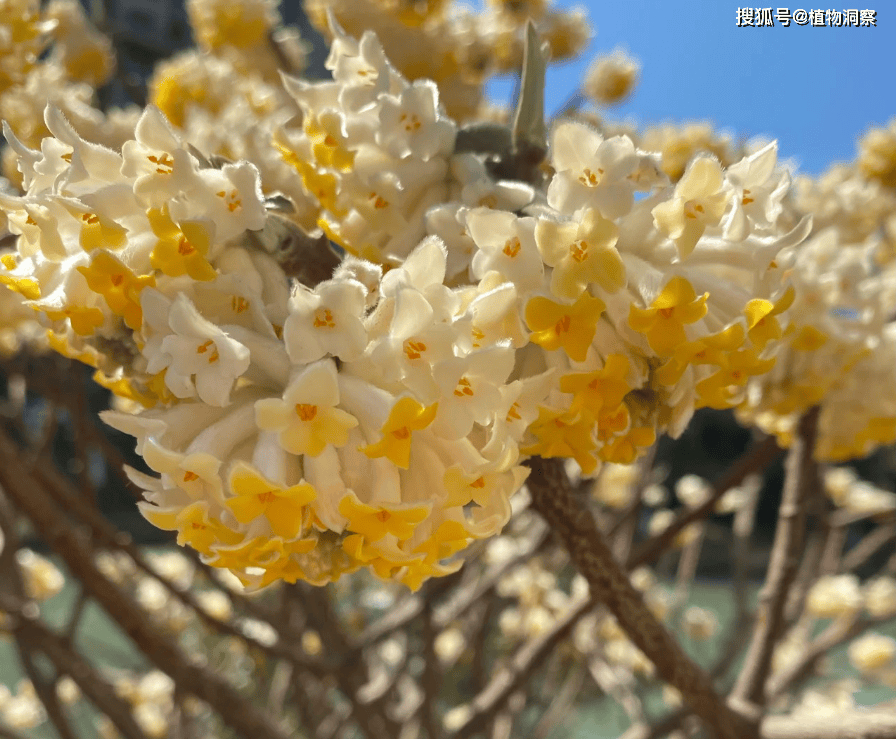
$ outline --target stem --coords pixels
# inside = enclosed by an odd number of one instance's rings
[[[529,463],[533,470],[528,483],[532,499],[532,506],[543,516],[566,547],[577,568],[589,583],[592,599],[605,605],[614,615],[631,640],[654,664],[660,677],[678,689],[686,702],[719,739],[738,739],[755,733],[741,718],[732,712],[715,692],[709,677],[685,653],[645,604],[641,595],[631,583],[625,571],[614,559],[591,514],[576,504],[570,493],[570,485],[561,460],[533,458]]]
[[[732,699],[762,708],[765,701],[764,684],[770,672],[774,648],[785,628],[785,610],[790,589],[796,578],[803,549],[805,522],[811,494],[815,488],[817,468],[813,459],[819,414],[819,406],[808,410],[800,419],[793,443],[787,458],[784,491],[765,585],[760,595],[756,624],[741,675],[732,692]]]

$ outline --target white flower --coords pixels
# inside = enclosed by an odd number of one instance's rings
[[[290,312],[284,326],[283,337],[290,357],[296,364],[304,364],[315,361],[328,354],[334,355],[345,361],[353,361],[363,353],[367,342],[367,334],[363,321],[367,291],[360,282],[350,279],[333,279],[321,283],[312,290],[299,284],[289,302]]]
[[[728,181],[733,187],[732,207],[723,222],[725,238],[737,241],[743,240],[751,232],[751,225],[767,228],[773,226],[782,210],[782,200],[790,187],[790,177],[786,170],[777,167],[777,142],[772,142],[755,153],[728,167],[726,175]]]
[[[535,240],[535,220],[530,217],[520,218],[509,212],[479,208],[468,212],[467,227],[479,250],[474,256],[472,262],[472,273],[480,279],[489,271],[497,271],[504,279],[514,283],[523,291],[530,291],[541,284],[543,269],[542,261]]]
[[[412,85],[403,89],[397,97],[386,95],[380,99],[379,126],[376,133],[376,141],[393,156],[400,158],[411,156],[426,161],[437,155],[447,156],[453,150],[456,127],[451,121],[439,115],[438,104],[438,90],[433,82],[426,80],[418,80]]]
[[[858,579],[855,575],[846,574],[834,576],[824,576],[818,579],[809,590],[806,603],[807,610],[812,614],[821,618],[834,618],[853,615],[864,605]]]
[[[147,371],[152,374],[165,370],[165,385],[178,398],[198,397],[204,402],[218,407],[227,405],[234,382],[247,371],[250,364],[250,352],[244,345],[228,336],[222,329],[203,318],[187,296],[180,292],[172,303],[156,290],[147,289],[142,292],[141,297],[145,321],[159,333],[152,343],[143,348],[148,360]]]
[[[515,352],[507,342],[471,353],[463,357],[450,357],[433,368],[433,376],[441,391],[438,416],[433,427],[435,433],[449,439],[459,439],[465,437],[471,432],[474,422],[484,426],[489,425],[500,399],[499,387],[503,384],[513,368]]]
[[[194,170],[189,200],[181,199],[173,201],[170,206],[172,218],[178,222],[200,216],[214,220],[216,239],[224,242],[249,230],[259,230],[264,227],[266,215],[258,170],[253,164],[243,161],[233,164],[225,164],[221,169],[207,168]]]
[[[635,174],[640,164],[634,145],[629,137],[617,136],[606,140],[597,132],[579,123],[563,123],[557,126],[552,137],[552,163],[556,171],[548,189],[548,203],[562,213],[571,214],[584,207],[596,208],[605,218],[614,219],[627,214],[633,205],[635,184],[629,177]]]
[[[147,106],[140,118],[135,129],[135,140],[126,141],[122,147],[123,162],[121,172],[125,177],[134,178],[134,192],[148,207],[160,207],[183,192],[189,191],[195,182],[197,162],[182,146],[179,139],[160,111],[153,106]]]
[[[864,590],[865,608],[872,617],[881,618],[896,615],[896,580],[890,577],[879,577],[866,584]]]
[[[310,365],[296,376],[284,392],[282,400],[273,398],[256,401],[255,408],[258,427],[264,430],[279,432],[280,446],[291,453],[316,457],[322,453],[327,445],[342,446],[348,441],[349,431],[358,425],[357,419],[347,412],[336,407],[340,401],[336,364],[331,360],[323,360]]]
[[[677,185],[672,198],[653,208],[654,223],[659,231],[675,241],[681,259],[690,254],[707,227],[718,225],[731,197],[731,190],[726,187],[721,167],[715,159],[704,156],[693,160]]]
[[[860,671],[864,673],[877,673],[891,666],[896,656],[896,641],[891,637],[876,633],[868,633],[853,641],[849,646],[848,651],[850,662]]]

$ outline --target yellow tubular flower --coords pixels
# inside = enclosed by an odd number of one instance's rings
[[[549,409],[542,406],[539,410],[539,418],[531,424],[528,430],[538,441],[534,444],[522,449],[522,453],[547,457],[574,458],[586,475],[594,471],[597,465],[597,460],[592,453],[597,446],[593,433],[594,425],[594,418],[588,413],[577,414]]]
[[[150,256],[152,266],[169,276],[176,277],[186,274],[195,280],[208,281],[215,279],[217,272],[206,259],[212,240],[213,223],[197,221],[186,221],[177,225],[170,217],[167,208],[148,210],[147,215],[154,233],[159,239]]]
[[[571,413],[583,409],[596,416],[603,410],[615,411],[631,388],[626,381],[630,363],[624,355],[615,354],[608,357],[603,368],[594,372],[570,374],[560,378],[560,391],[575,395],[570,407]]]
[[[606,307],[603,301],[592,296],[587,292],[583,292],[573,305],[568,305],[556,302],[548,298],[539,296],[533,298],[526,304],[525,315],[526,322],[532,331],[531,341],[550,351],[554,351],[562,347],[570,358],[580,362],[585,360],[596,330],[597,323]]]
[[[687,335],[683,326],[699,321],[707,314],[706,302],[709,296],[708,292],[698,298],[690,282],[683,277],[676,277],[668,282],[649,308],[643,309],[631,305],[628,325],[634,330],[645,335],[652,349],[660,356],[671,356],[678,346],[687,342]]]
[[[136,275],[118,259],[107,251],[103,250],[94,253],[89,266],[76,268],[85,278],[90,289],[104,297],[110,309],[117,315],[122,316],[127,326],[135,331],[142,326],[142,311],[140,303],[140,293],[144,287],[156,285],[154,275]]]
[[[424,429],[434,421],[439,403],[424,406],[410,397],[403,397],[396,402],[381,430],[382,438],[379,442],[359,448],[369,458],[386,457],[401,469],[408,469],[410,462],[410,452],[412,432]]]
[[[372,506],[361,502],[354,493],[350,492],[339,502],[339,511],[348,521],[346,529],[360,535],[368,542],[376,542],[388,534],[401,541],[409,539],[413,534],[417,524],[425,520],[429,514],[430,505],[402,504]]]
[[[245,463],[241,462],[235,466],[230,475],[230,486],[237,496],[227,500],[226,504],[240,523],[246,524],[263,515],[270,525],[274,535],[289,539],[295,538],[301,530],[306,518],[307,505],[317,498],[317,492],[307,481],[286,488],[267,479]]]
[[[754,346],[759,350],[763,349],[770,340],[779,340],[782,336],[782,331],[778,322],[775,317],[785,311],[792,305],[796,293],[791,286],[780,299],[773,303],[769,300],[755,299],[749,301],[744,311],[747,321],[748,335]]]

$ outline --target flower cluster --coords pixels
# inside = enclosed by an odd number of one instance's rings
[[[574,120],[553,125],[540,166],[526,168],[509,129],[462,127],[446,113],[435,82],[409,79],[390,62],[376,34],[349,35],[331,19],[330,81],[316,82],[249,71],[256,56],[277,50],[271,3],[198,0],[189,9],[205,56],[182,57],[156,79],[155,98],[117,150],[89,142],[56,106],[45,112],[46,136],[37,145],[5,128],[24,192],[0,196],[17,249],[0,260],[0,279],[40,315],[55,350],[97,367],[97,379],[126,401],[105,420],[133,437],[152,474],[130,470],[131,479],[145,492],[144,516],[252,587],[301,579],[320,584],[363,567],[416,588],[424,579],[459,568],[456,552],[504,527],[532,456],[565,458],[587,477],[605,463],[630,465],[663,434],[679,435],[697,408],[738,408],[745,419],[774,430],[811,406],[887,370],[896,342],[885,325],[894,296],[890,276],[870,266],[871,246],[837,252],[838,240],[822,230],[803,245],[812,225],[787,198],[791,177],[778,163],[775,143],[753,147],[726,164],[703,152],[669,180],[664,156],[623,134],[610,136]],[[822,453],[842,456],[835,433],[845,428],[848,452],[890,439],[890,406],[860,412],[850,427],[833,399]],[[404,28],[428,28],[446,16],[438,3],[421,3],[399,18]],[[690,480],[679,496],[695,506],[706,490]],[[312,279],[305,268],[328,257],[337,265]],[[608,500],[631,497],[627,491],[597,491]]]
[[[535,23],[540,36],[549,45],[552,62],[563,61],[579,53],[591,36],[590,26],[582,10],[552,8],[547,0],[489,0],[483,12],[477,13],[450,0],[426,0],[410,3],[393,0],[307,0],[305,6],[311,20],[326,35],[333,36],[329,14],[353,37],[359,38],[368,30],[377,34],[392,64],[409,80],[427,79],[437,82],[445,110],[455,119],[462,121],[477,118],[483,106],[484,83],[490,75],[515,72],[520,68],[523,56],[525,23],[530,20]]]

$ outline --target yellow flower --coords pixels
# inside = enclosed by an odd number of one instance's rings
[[[645,335],[651,348],[660,356],[671,356],[677,347],[687,342],[687,336],[683,325],[695,323],[704,317],[707,312],[706,302],[709,296],[708,292],[698,298],[689,281],[681,277],[676,277],[668,282],[649,308],[643,309],[631,305],[628,325],[634,330]]]
[[[97,327],[101,326],[105,320],[101,309],[84,306],[68,306],[61,310],[44,309],[45,314],[52,320],[69,320],[75,333],[81,336],[92,335]]]
[[[590,474],[596,467],[597,461],[592,453],[597,445],[593,435],[594,419],[588,414],[573,414],[563,411],[557,411],[541,406],[538,419],[531,424],[528,431],[537,438],[538,442],[520,450],[525,454],[538,455],[545,457],[555,457],[574,458],[585,474]]]
[[[741,324],[737,323],[716,334],[712,334],[691,342],[687,342],[676,347],[673,355],[666,363],[656,370],[654,377],[659,384],[671,387],[677,383],[688,366],[692,365],[709,364],[722,365],[725,353],[733,351],[742,345],[745,337],[745,333]]]
[[[579,362],[584,361],[596,330],[596,325],[606,306],[603,301],[591,296],[587,291],[582,293],[573,305],[562,304],[541,296],[534,297],[526,305],[525,316],[526,322],[532,331],[531,340],[550,352],[562,347],[570,358]]]
[[[207,503],[198,501],[183,508],[162,508],[146,503],[137,504],[142,514],[151,523],[161,529],[178,531],[177,542],[180,546],[188,545],[204,554],[210,554],[212,546],[217,544],[234,545],[243,539],[243,535],[229,528],[216,519],[210,517]]]
[[[589,209],[579,223],[557,223],[541,219],[536,226],[535,238],[546,264],[552,267],[551,290],[557,296],[568,299],[576,299],[590,282],[596,283],[609,292],[615,292],[625,284],[625,267],[615,245],[618,238],[618,228],[613,222],[602,217],[597,209]]]
[[[747,319],[748,335],[754,346],[759,350],[763,349],[770,340],[779,340],[782,336],[782,331],[778,321],[775,317],[787,309],[793,302],[795,295],[795,290],[791,286],[778,301],[774,302],[762,299],[754,299],[749,301],[743,312]]]
[[[84,276],[91,290],[103,296],[112,312],[122,317],[129,328],[137,330],[142,326],[142,311],[140,303],[140,293],[144,287],[156,285],[153,275],[136,275],[118,259],[107,251],[102,250],[93,254],[90,265],[86,267],[77,267],[78,271]]]
[[[360,535],[368,542],[377,542],[389,533],[400,541],[407,540],[413,535],[417,525],[428,517],[430,509],[429,505],[395,503],[384,505],[369,505],[361,502],[353,492],[349,491],[341,500],[338,507],[339,511],[348,521],[346,529]]]
[[[608,356],[603,368],[593,372],[563,375],[560,380],[560,391],[575,395],[570,407],[572,413],[582,408],[596,416],[603,410],[614,411],[631,388],[626,381],[629,365],[627,358],[619,353]]]
[[[267,479],[244,462],[238,462],[230,473],[230,486],[237,496],[227,500],[226,504],[240,523],[247,524],[262,515],[267,519],[275,536],[290,539],[296,538],[301,530],[305,521],[306,505],[317,498],[316,490],[308,483],[304,482],[285,488]]]
[[[438,402],[426,407],[410,397],[403,397],[394,404],[387,420],[381,428],[382,440],[359,449],[370,458],[386,457],[397,466],[407,470],[409,466],[412,432],[424,429],[433,422],[438,408]]]
[[[82,223],[79,242],[84,251],[91,252],[98,248],[117,249],[125,245],[127,241],[127,229],[111,220],[93,213],[83,213],[78,215]]]
[[[211,245],[213,224],[209,222],[195,221],[185,221],[177,225],[170,217],[166,206],[162,209],[151,209],[146,213],[153,231],[159,239],[150,256],[152,266],[169,276],[175,277],[187,274],[196,281],[209,281],[215,279],[217,272],[206,259]]]

